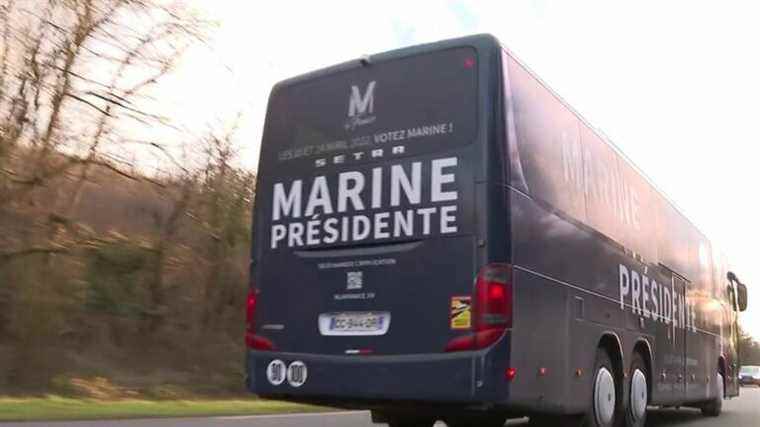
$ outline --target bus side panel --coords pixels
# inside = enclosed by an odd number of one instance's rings
[[[530,379],[515,384],[512,397],[520,400],[529,395],[541,400],[544,408],[558,408],[563,412],[571,413],[585,410],[589,403],[595,351],[603,336],[608,335],[619,342],[624,369],[629,368],[631,355],[637,342],[644,341],[663,361],[653,367],[655,373],[666,358],[675,364],[674,372],[682,368],[683,346],[681,339],[681,351],[676,351],[667,343],[668,327],[663,323],[634,314],[630,302],[625,300],[622,310],[619,295],[620,265],[630,271],[647,271],[652,280],[662,282],[666,277],[654,269],[648,269],[628,256],[614,243],[577,222],[552,210],[547,206],[516,191],[512,191],[515,280],[515,327],[513,333],[514,365],[530,374],[550,362],[561,371],[550,371],[546,379]],[[670,381],[677,379],[677,374],[663,379],[653,374],[653,402],[683,400],[683,393],[676,390]],[[544,394],[541,384],[549,384],[557,390]],[[660,354],[656,351],[658,340],[662,341]]]
[[[512,362],[519,372],[525,372],[515,381],[511,397],[517,404],[529,403],[546,410],[568,413],[582,412],[588,405],[595,351],[602,334],[625,322],[624,314],[614,298],[616,288],[616,254],[603,242],[575,223],[553,213],[545,206],[517,191],[511,191],[513,252],[515,295],[515,316],[512,343],[513,351]],[[587,291],[579,284],[594,283],[596,289],[592,292]],[[539,368],[548,368],[545,376],[538,375]],[[576,375],[579,368],[582,375]]]
[[[732,312],[726,309],[723,279],[714,280],[712,247],[707,239],[620,154],[520,64],[507,55],[504,61],[505,89],[511,187],[515,189],[512,206],[513,258],[516,269],[526,269],[549,280],[571,287],[574,291],[566,294],[565,308],[571,306],[568,323],[591,322],[599,328],[581,326],[583,333],[570,326],[570,346],[586,341],[586,332],[597,339],[605,329],[619,332],[626,370],[636,342],[643,341],[652,352],[652,402],[674,404],[704,401],[710,397],[719,351],[726,359],[728,394],[734,393],[735,339]],[[578,356],[570,349],[570,364],[583,365],[579,357],[593,358],[594,347],[579,349]],[[583,316],[572,316],[573,310],[583,312]],[[515,341],[515,352],[521,344]]]
[[[534,372],[550,362],[561,371],[548,374],[556,393],[542,396],[542,389],[534,383],[516,382],[512,397],[520,400],[524,395],[534,395],[546,400],[545,406],[556,406],[567,412],[582,410],[587,406],[591,388],[590,384],[596,349],[604,335],[609,335],[619,341],[624,369],[628,369],[636,342],[643,341],[653,351],[652,401],[659,403],[684,402],[683,366],[685,330],[665,323],[663,319],[655,320],[651,311],[648,318],[635,312],[630,299],[624,299],[622,308],[620,293],[620,272],[623,268],[629,276],[635,273],[656,283],[667,283],[668,276],[658,269],[643,265],[630,258],[613,242],[579,223],[552,210],[544,204],[516,191],[512,191],[513,259],[515,270],[515,321],[513,335],[513,364],[520,370]],[[664,379],[660,375],[663,371],[667,374]]]
[[[566,400],[566,385],[571,376],[567,376],[569,326],[567,320],[567,289],[541,277],[516,268],[513,277],[515,305],[514,312],[514,328],[512,332],[512,345],[511,364],[517,371],[517,375],[513,381],[510,396],[510,403],[536,410],[560,413],[564,413],[577,406]],[[541,368],[546,369],[546,374],[540,375]]]

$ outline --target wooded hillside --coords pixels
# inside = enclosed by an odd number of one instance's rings
[[[154,113],[152,89],[171,77],[173,67],[187,45],[202,42],[206,24],[192,15],[181,3],[155,0],[72,0],[66,1],[0,0],[0,268],[0,393],[63,391],[82,388],[166,394],[185,385],[198,392],[237,392],[243,389],[243,357],[244,301],[246,289],[254,173],[236,167],[236,152],[230,137],[235,129],[210,130],[206,136],[169,142],[134,137],[172,124],[171,118]],[[145,169],[139,159],[160,158],[160,168]]]

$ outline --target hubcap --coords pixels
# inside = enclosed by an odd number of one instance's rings
[[[640,420],[645,416],[648,398],[648,390],[646,377],[642,371],[638,369],[636,369],[632,377],[631,388],[631,412],[636,420]]]
[[[595,416],[598,425],[608,425],[612,420],[614,415],[616,398],[615,386],[613,376],[606,367],[601,367],[597,373],[595,382],[594,397]]]

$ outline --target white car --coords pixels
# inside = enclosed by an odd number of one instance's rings
[[[750,365],[741,367],[739,375],[740,379],[740,383],[743,385],[755,385],[760,387],[760,366],[748,366]]]

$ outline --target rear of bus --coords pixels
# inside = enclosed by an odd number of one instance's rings
[[[477,36],[378,54],[285,81],[275,86],[270,97],[261,152],[254,216],[254,238],[246,336],[248,388],[260,396],[353,407],[408,401],[435,403],[505,402],[509,394],[509,332],[512,316],[512,296],[504,189],[495,183],[503,178],[499,112],[499,46],[491,36]]]

